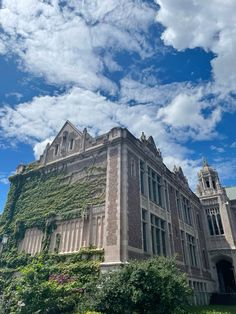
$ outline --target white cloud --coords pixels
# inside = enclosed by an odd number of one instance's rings
[[[173,166],[173,163],[181,164],[193,183],[193,174],[198,167],[198,161],[194,161],[189,158],[190,151],[182,144],[190,139],[197,140],[210,138],[216,134],[215,129],[222,116],[221,108],[202,99],[212,87],[195,86],[185,83],[175,83],[167,85],[158,85],[158,78],[147,74],[142,82],[135,81],[128,76],[122,79],[119,86],[105,75],[105,68],[111,72],[124,71],[116,56],[118,52],[135,53],[142,59],[149,57],[156,51],[157,47],[148,41],[149,27],[154,22],[157,10],[152,1],[148,3],[134,0],[84,0],[67,0],[63,8],[59,6],[59,0],[44,1],[34,0],[2,0],[0,15],[1,27],[4,33],[0,33],[0,53],[14,53],[20,57],[22,68],[45,78],[50,82],[65,86],[73,86],[62,95],[37,97],[26,103],[21,103],[13,109],[9,106],[0,109],[0,135],[33,145],[35,156],[38,158],[47,143],[58,131],[67,119],[82,129],[87,126],[93,135],[107,131],[116,125],[126,126],[138,137],[143,130],[148,135],[153,135],[169,166]],[[232,37],[232,28],[226,33],[226,26],[234,22],[224,18],[216,22],[212,18],[213,4],[190,0],[175,1],[171,0],[156,0],[161,6],[157,20],[167,27],[163,35],[164,42],[180,50],[199,46],[217,53],[217,57],[213,62],[215,79],[220,84],[234,80],[234,65],[230,66],[232,54],[230,49],[223,54],[222,46]],[[118,102],[111,102],[96,91],[105,91],[117,96]],[[223,55],[229,62],[225,68],[221,69]],[[216,13],[228,16],[225,7],[222,14],[217,6]],[[213,0],[215,5],[220,0]],[[232,1],[227,1],[227,8]],[[136,106],[129,106],[133,101]]]
[[[2,42],[0,38],[0,54],[5,54],[6,52],[5,46],[3,42]]]
[[[38,142],[34,145],[33,149],[35,158],[38,160],[43,153],[48,143],[50,144],[53,140],[53,138],[48,138],[40,142]]]
[[[3,185],[8,185],[9,183],[9,181],[6,175],[4,174],[0,174],[0,183],[5,184]]]
[[[215,128],[217,124],[221,119],[221,107],[212,108],[210,104],[206,102],[200,100],[202,95],[199,90],[197,94],[190,94],[182,93],[178,94],[168,105],[159,109],[158,114],[158,118],[169,126],[175,130],[178,137],[181,133],[185,137],[191,137],[196,140],[203,139],[208,139],[215,135]],[[206,117],[204,116],[203,109],[211,108],[211,114]]]
[[[120,92],[120,102],[125,103],[132,101],[136,103],[143,104],[153,103],[157,105],[165,105],[169,103],[175,96],[182,92],[190,91],[194,92],[194,88],[189,84],[185,82],[183,83],[174,83],[162,85],[158,84],[157,79],[151,84],[148,82],[141,82],[132,79],[128,77],[124,77],[120,82],[121,87]]]
[[[181,166],[182,169],[185,175],[192,190],[194,191],[197,185],[197,182],[198,178],[197,174],[200,170],[202,166],[202,161],[199,159],[193,160],[189,158],[187,158],[181,159],[173,155],[171,156],[166,156],[164,159],[165,164],[172,170],[173,169],[173,165]]]
[[[116,91],[116,85],[104,75],[104,64],[109,67],[110,71],[116,71],[120,67],[113,58],[114,51],[125,50],[129,52],[136,52],[142,56],[150,53],[151,47],[141,34],[147,31],[150,24],[154,21],[155,11],[152,7],[142,2],[130,0],[123,0],[118,2],[114,0],[78,1],[71,0],[66,2],[63,8],[59,6],[59,0],[49,1],[27,0],[3,0],[0,14],[1,26],[7,39],[4,47],[0,37],[0,53],[7,51],[20,55],[23,67],[27,70],[38,75],[42,75],[50,82],[61,84],[72,83],[91,90],[103,90],[108,91],[113,95]],[[106,51],[105,58],[101,51]]]
[[[58,131],[66,120],[70,120],[81,129],[88,127],[93,135],[107,131],[116,125],[127,127],[139,137],[143,130],[148,134],[152,134],[156,138],[158,145],[163,146],[166,154],[174,148],[177,155],[181,155],[188,150],[173,142],[164,129],[162,124],[157,118],[157,106],[150,104],[145,106],[141,105],[131,106],[127,104],[113,103],[100,94],[74,87],[64,94],[52,97],[47,96],[35,97],[32,102],[20,104],[14,108],[6,106],[0,110],[0,126],[5,138],[15,138],[21,141],[34,144],[55,136]],[[36,154],[40,147],[38,145],[36,149]]]
[[[157,21],[163,24],[166,28],[162,35],[165,44],[173,46],[176,50],[183,50],[187,48],[191,48],[201,47],[206,50],[211,51],[216,54],[216,58],[211,62],[213,69],[213,75],[217,84],[227,90],[235,90],[236,70],[235,56],[236,44],[236,27],[236,16],[234,13],[236,10],[236,2],[233,0],[228,0],[223,2],[219,0],[206,1],[198,0],[154,0],[160,5],[160,9],[157,15]]]
[[[228,184],[232,184],[227,182],[230,182],[232,179],[235,180],[236,164],[236,160],[235,158],[225,157],[224,155],[224,158],[217,158],[214,162],[212,166],[216,169],[219,175],[221,182],[226,182],[227,185]]]
[[[17,92],[12,92],[5,94],[5,97],[8,98],[14,98],[18,101],[20,101],[23,96],[21,93]]]
[[[210,148],[211,150],[217,152],[217,153],[221,153],[225,152],[225,149],[223,147],[219,147],[214,145],[211,145]]]

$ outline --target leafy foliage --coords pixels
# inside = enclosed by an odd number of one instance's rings
[[[236,306],[214,305],[209,306],[199,307],[189,308],[188,313],[197,314],[235,314],[236,312]]]
[[[185,313],[185,307],[188,303],[188,299],[191,294],[185,276],[177,268],[175,261],[161,257],[144,261],[136,261],[124,266],[118,270],[100,275],[100,261],[103,253],[92,249],[90,250],[83,250],[79,253],[68,255],[46,254],[33,257],[27,256],[21,258],[23,266],[13,269],[4,268],[4,272],[0,272],[0,283],[4,283],[2,288],[4,313],[53,313],[74,313],[76,308],[80,314],[90,311],[98,313],[121,314],[129,314],[134,313],[139,314],[176,314]],[[98,260],[94,260],[97,252]]]
[[[17,276],[11,274],[7,283],[2,289],[3,297],[2,305],[4,309],[4,313],[23,313],[27,314],[36,313],[71,313],[77,305],[83,299],[83,295],[87,285],[91,282],[96,283],[99,276],[99,260],[92,259],[92,254],[86,254],[86,250],[70,256],[43,255],[32,257],[30,262],[26,266],[20,267],[14,271]],[[0,271],[0,282],[5,280]],[[93,251],[93,258],[95,253]]]
[[[158,258],[140,262],[133,262],[118,271],[109,273],[102,276],[100,282],[95,290],[91,289],[87,302],[92,304],[92,300],[95,300],[93,305],[94,309],[103,313],[116,314],[127,313],[137,313],[162,314],[185,313],[185,307],[188,303],[188,299],[191,293],[184,274],[180,273],[173,259],[168,260],[159,256]]]
[[[105,199],[105,174],[104,169],[99,169],[99,175],[96,175],[98,171],[90,168],[87,168],[85,177],[76,182],[71,182],[72,179],[70,175],[65,172],[59,172],[55,171],[51,173],[44,173],[38,170],[28,173],[15,176],[11,178],[11,186],[5,210],[2,216],[0,224],[6,228],[6,224],[8,227],[12,227],[12,221],[19,224],[25,222],[27,227],[37,226],[41,230],[44,226],[43,222],[49,217],[53,215],[66,213],[79,208],[83,210],[90,205],[98,205],[104,203]]]

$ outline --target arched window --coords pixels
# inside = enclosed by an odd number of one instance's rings
[[[210,235],[222,235],[224,234],[224,230],[222,222],[221,217],[219,210],[219,208],[212,208],[210,209],[206,209],[207,218]]]
[[[210,215],[207,215],[208,224],[210,233],[210,235],[214,235],[214,231],[212,222],[211,217]]]

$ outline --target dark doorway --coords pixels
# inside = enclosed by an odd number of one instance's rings
[[[236,292],[236,287],[235,283],[234,272],[232,263],[226,260],[222,260],[218,262],[217,261],[216,265],[219,283],[220,292],[223,293],[231,293]]]

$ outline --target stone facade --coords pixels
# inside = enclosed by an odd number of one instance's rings
[[[86,129],[82,132],[76,129],[69,121],[64,126],[52,143],[48,144],[38,163],[39,169],[64,168],[70,175],[70,182],[79,182],[84,176],[84,172],[92,164],[98,175],[102,168],[105,175],[105,190],[104,200],[101,204],[88,206],[81,217],[70,218],[56,217],[56,228],[51,235],[49,250],[61,254],[77,252],[83,247],[93,246],[99,249],[104,249],[104,257],[103,268],[112,267],[127,262],[132,259],[142,259],[157,255],[175,256],[180,268],[187,273],[190,284],[196,292],[196,303],[208,303],[207,292],[224,291],[234,288],[234,283],[229,283],[228,274],[234,275],[234,267],[236,267],[235,232],[236,216],[236,197],[230,199],[227,195],[227,189],[222,188],[216,171],[211,168],[205,163],[199,174],[199,184],[196,195],[191,190],[181,168],[175,167],[173,171],[169,170],[163,162],[160,150],[156,146],[152,137],[147,138],[143,133],[140,139],[135,138],[127,129],[119,128],[114,128],[107,133],[96,138],[89,135]],[[42,231],[33,228],[27,230],[19,247],[19,251],[25,251],[33,255],[41,251],[44,238]],[[232,266],[225,275],[222,267],[227,264]],[[20,166],[17,171],[18,175],[25,169]],[[80,204],[70,211],[75,214]]]
[[[235,211],[236,189],[235,187],[227,188],[222,188],[217,171],[210,167],[205,160],[203,167],[199,173],[199,183],[197,187],[197,194],[201,202],[202,208],[203,224],[203,228],[205,231],[205,240],[207,244],[207,250],[209,258],[211,274],[214,281],[213,290],[223,293],[230,293],[236,291],[235,277],[236,261],[236,232],[236,220]]]

